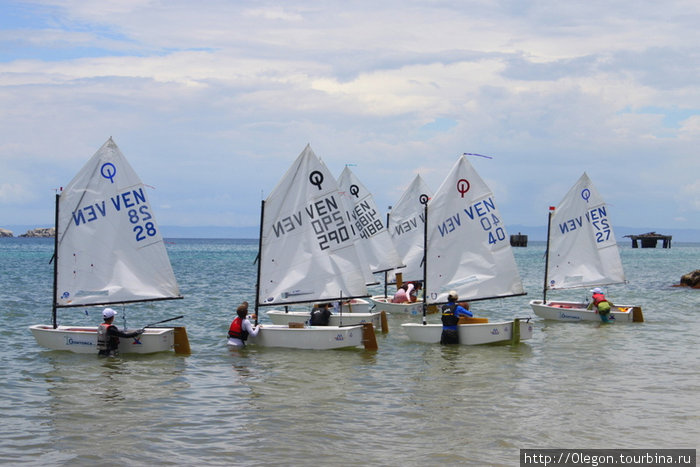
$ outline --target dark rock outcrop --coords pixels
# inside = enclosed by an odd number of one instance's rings
[[[13,237],[13,232],[9,230],[1,228],[0,229],[0,237]]]
[[[700,269],[699,269],[682,276],[680,280],[680,286],[685,286],[693,288],[700,288]]]
[[[24,234],[20,235],[20,237],[46,238],[55,237],[55,227],[49,228],[38,228],[28,231]]]

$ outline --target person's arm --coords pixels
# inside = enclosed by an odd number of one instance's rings
[[[471,311],[466,309],[465,308],[461,306],[457,306],[455,310],[457,316],[459,317],[460,315],[469,317],[473,317],[473,315]]]
[[[253,326],[251,322],[249,320],[245,319],[243,322],[242,326],[249,334],[249,336],[256,337],[258,334],[259,330],[261,327],[261,325],[255,326]]]
[[[129,338],[136,337],[144,332],[142,329],[132,332],[124,332],[120,330],[119,329],[116,325],[111,325],[108,331],[109,334],[115,335],[119,337]]]

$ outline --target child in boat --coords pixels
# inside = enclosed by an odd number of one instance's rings
[[[413,291],[414,287],[413,283],[405,283],[400,287],[397,290],[392,300],[392,303],[406,303],[411,301],[411,294]]]

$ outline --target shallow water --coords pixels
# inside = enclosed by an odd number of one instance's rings
[[[186,318],[173,322],[187,327],[193,355],[186,357],[173,355],[127,356],[111,360],[38,348],[27,326],[50,321],[52,241],[43,239],[0,239],[0,385],[4,402],[0,411],[0,462],[27,465],[410,465],[518,465],[520,448],[699,448],[700,441],[700,298],[699,291],[672,287],[682,275],[700,267],[700,244],[674,244],[672,249],[633,249],[622,245],[622,256],[629,283],[607,288],[612,301],[642,305],[646,323],[617,325],[545,322],[533,316],[527,301],[541,298],[544,243],[514,249],[528,296],[472,303],[477,315],[497,319],[532,316],[535,324],[534,338],[516,347],[446,347],[409,343],[399,325],[410,318],[389,317],[390,333],[378,336],[379,350],[314,351],[269,349],[228,350],[224,338],[238,302],[254,299],[256,241],[172,239],[168,249],[185,299],[119,309],[118,325],[126,314],[131,328],[183,314]],[[99,310],[60,310],[58,321],[77,325],[99,323]],[[588,291],[548,293],[549,298],[584,298]]]

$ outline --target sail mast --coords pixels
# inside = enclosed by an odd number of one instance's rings
[[[548,214],[548,218],[547,239],[545,255],[545,269],[544,273],[543,296],[543,304],[546,304],[546,299],[548,276],[549,253],[550,249],[550,235],[552,215],[555,207],[550,207]]]
[[[427,313],[427,299],[428,295],[427,290],[427,254],[428,232],[428,202],[429,198],[426,196],[421,196],[420,200],[424,205],[424,233],[423,256],[423,301],[422,312],[423,316],[422,321],[422,325],[427,325],[426,315]]]
[[[384,296],[388,298],[388,275],[389,271],[384,271]],[[389,206],[389,210],[387,211],[386,218],[386,225],[387,231],[390,235],[389,229],[389,225],[390,215],[391,206]]]
[[[57,192],[55,196],[55,230],[54,234],[53,277],[52,311],[53,328],[55,329],[58,327],[57,322],[57,303],[56,299],[58,286],[57,287],[58,261],[58,233],[59,211],[59,203],[60,193]]]
[[[261,265],[262,261],[262,246],[263,230],[264,214],[265,202],[264,198],[261,202],[261,214],[260,218],[259,241],[259,249],[257,259],[257,276],[256,283],[255,302],[254,306],[255,316],[255,325],[258,326],[259,297],[260,289]]]

